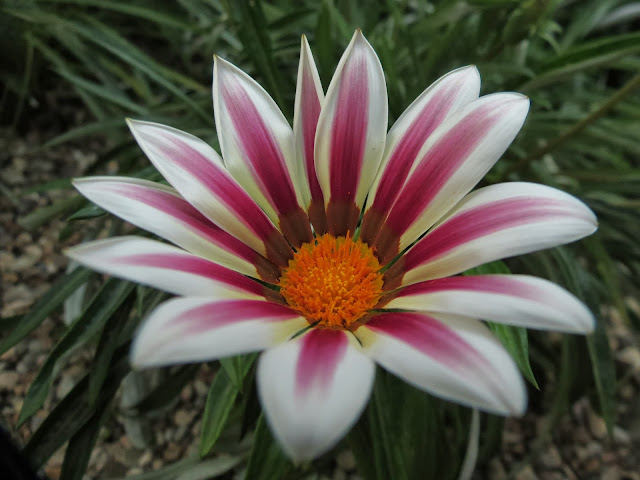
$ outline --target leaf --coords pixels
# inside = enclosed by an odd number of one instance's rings
[[[98,402],[94,407],[90,407],[88,401],[88,375],[83,378],[71,391],[53,410],[42,423],[36,432],[32,435],[24,449],[24,453],[33,465],[40,466],[57,450],[83,427],[96,413],[106,409],[124,377],[129,370],[127,355],[128,345],[120,348],[114,357],[116,359],[111,367],[101,395]]]
[[[36,230],[53,218],[66,212],[71,211],[75,211],[83,206],[88,202],[85,198],[79,195],[76,195],[59,200],[48,206],[40,208],[23,217],[19,218],[18,223],[27,230],[32,231]]]
[[[522,327],[486,322],[491,330],[501,342],[506,349],[515,361],[525,378],[533,385],[537,388],[539,388],[531,367],[529,358],[528,339],[527,330]],[[464,275],[505,274],[510,274],[511,272],[505,263],[501,261],[495,261],[490,263],[473,268],[464,272]]]
[[[142,399],[129,407],[130,411],[129,413],[133,415],[139,415],[165,408],[176,400],[179,395],[186,384],[192,381],[197,371],[200,367],[199,363],[177,367],[158,385]]]
[[[228,455],[224,455],[216,458],[205,461],[198,464],[178,476],[175,480],[208,480],[226,473],[240,463],[242,457],[235,457]]]
[[[102,425],[107,415],[108,410],[105,408],[97,412],[82,426],[78,432],[73,435],[69,441],[62,466],[60,476],[60,480],[82,480],[84,476],[88,466],[92,451],[96,443]]]
[[[4,340],[0,344],[0,355],[4,353],[10,348],[27,336],[30,332],[36,328],[78,288],[89,278],[92,272],[81,267],[74,270],[70,273],[59,278],[43,296],[38,301]]]
[[[271,434],[263,415],[261,415],[255,430],[252,447],[245,475],[245,480],[270,480],[283,478],[285,473],[293,467]]]
[[[250,354],[248,355],[239,355],[220,359],[220,364],[227,374],[232,383],[238,391],[242,390],[244,379],[257,357],[257,354]]]
[[[242,387],[242,381],[248,372],[256,357],[254,354],[241,357],[232,357],[238,361],[239,367],[238,377],[235,382],[229,376],[226,369],[219,370],[211,385],[207,398],[202,422],[200,442],[200,456],[204,457],[211,451],[223,430],[236,399]]]
[[[542,66],[540,74],[519,87],[518,90],[528,92],[557,81],[580,71],[610,63],[624,56],[640,52],[640,32],[631,33],[607,37],[583,44],[556,57]]]
[[[98,217],[108,214],[105,210],[98,206],[93,204],[90,204],[78,210],[74,213],[67,219],[68,221],[89,219]]]
[[[84,312],[69,328],[63,337],[52,350],[35,378],[31,384],[25,398],[18,421],[18,427],[31,417],[35,412],[41,408],[46,398],[60,362],[76,348],[84,343],[98,332],[113,313],[125,300],[134,287],[132,283],[116,279],[109,279],[104,284]]]
[[[104,382],[107,376],[109,365],[111,364],[114,353],[123,342],[120,337],[130,320],[133,299],[130,296],[129,299],[120,305],[118,309],[112,314],[106,322],[102,330],[90,370],[89,385],[89,403],[92,405],[96,403]],[[129,341],[130,337],[125,340]]]

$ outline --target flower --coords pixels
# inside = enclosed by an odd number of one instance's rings
[[[596,231],[596,217],[580,200],[553,188],[528,182],[501,183],[470,191],[504,152],[522,126],[529,108],[528,98],[512,92],[479,97],[480,79],[476,67],[460,68],[439,79],[410,105],[387,134],[387,95],[383,71],[377,55],[360,31],[356,31],[324,96],[310,48],[303,36],[292,129],[272,98],[254,80],[226,61],[215,57],[213,89],[214,111],[222,158],[209,145],[185,132],[150,122],[128,121],[138,144],[172,187],[134,178],[98,177],[77,179],[74,186],[91,201],[118,216],[181,247],[132,236],[90,242],[71,249],[68,256],[94,269],[178,294],[151,313],[136,336],[130,356],[135,367],[148,367],[209,360],[263,349],[256,372],[259,395],[268,423],[287,454],[296,461],[313,459],[334,446],[353,425],[369,400],[377,364],[417,387],[440,397],[499,414],[521,414],[526,406],[526,389],[514,361],[480,320],[543,329],[582,333],[592,330],[594,319],[585,306],[567,291],[545,280],[523,275],[456,276],[463,271],[491,261],[574,241]]]

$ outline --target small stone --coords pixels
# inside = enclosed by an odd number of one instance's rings
[[[588,421],[589,429],[594,437],[598,439],[604,439],[607,435],[607,429],[606,424],[603,418],[591,410],[590,410],[588,414]]]
[[[0,390],[12,390],[16,385],[18,381],[19,377],[17,372],[7,371],[0,373]]]
[[[489,478],[495,478],[497,479],[506,477],[506,471],[503,465],[499,460],[494,458],[490,461],[489,466]]]
[[[163,453],[163,457],[166,461],[171,462],[176,460],[180,457],[181,453],[181,449],[179,445],[175,442],[171,442],[167,444],[167,445]]]
[[[521,471],[516,474],[515,479],[518,480],[538,480],[538,477],[531,466],[529,465],[528,465],[521,470]]]
[[[621,472],[619,467],[615,465],[605,469],[601,474],[601,480],[621,480]]]
[[[613,433],[613,438],[614,442],[618,445],[629,445],[631,442],[631,435],[625,430],[618,426],[614,426]]]
[[[345,471],[351,471],[356,469],[356,462],[354,454],[350,450],[341,451],[337,456],[336,460],[339,468]]]
[[[541,455],[540,459],[543,465],[547,468],[559,468],[562,464],[562,459],[559,452],[555,446],[551,446],[548,450]]]
[[[153,454],[152,454],[151,450],[145,450],[139,458],[138,461],[138,466],[143,467],[148,465],[152,462],[153,458]]]
[[[174,423],[178,426],[185,426],[189,424],[192,420],[194,416],[195,412],[190,412],[184,409],[180,409],[175,413],[174,418]]]
[[[633,371],[640,371],[640,349],[634,346],[630,346],[621,350],[616,356],[618,360],[631,366]]]

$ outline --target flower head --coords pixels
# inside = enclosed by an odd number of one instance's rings
[[[565,290],[545,280],[522,275],[456,276],[461,272],[484,263],[577,240],[596,230],[596,217],[580,200],[555,189],[531,183],[501,183],[469,192],[502,155],[520,129],[530,106],[527,97],[510,92],[479,97],[480,79],[475,67],[460,68],[442,77],[420,95],[387,132],[387,101],[385,79],[377,55],[359,30],[346,48],[325,97],[309,46],[303,36],[292,129],[272,98],[250,77],[223,59],[215,58],[213,92],[215,117],[222,156],[198,138],[166,126],[140,121],[128,122],[137,142],[172,187],[133,178],[97,177],[75,180],[75,185],[87,198],[116,215],[178,246],[139,237],[120,237],[83,244],[68,251],[73,259],[98,270],[178,294],[151,313],[138,333],[131,352],[133,365],[147,367],[209,360],[263,349],[257,372],[258,391],[269,424],[286,452],[295,460],[312,459],[329,450],[349,430],[366,405],[373,383],[376,363],[415,386],[449,400],[501,414],[520,414],[526,406],[525,387],[514,361],[480,320],[544,329],[583,333],[593,328],[593,318],[585,306]]]

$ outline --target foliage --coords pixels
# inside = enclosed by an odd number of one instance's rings
[[[29,101],[44,96],[45,80],[52,70],[92,115],[92,121],[50,140],[43,148],[101,133],[110,144],[90,173],[101,171],[107,162],[116,163],[120,174],[158,179],[126,130],[125,116],[157,121],[194,133],[217,147],[209,87],[213,52],[230,60],[262,83],[291,119],[301,33],[309,37],[325,89],[341,53],[356,27],[361,27],[379,55],[387,76],[391,123],[421,91],[442,74],[462,65],[476,63],[483,77],[483,93],[515,90],[530,96],[533,110],[515,143],[485,181],[526,180],[556,186],[585,200],[600,218],[599,234],[587,241],[507,262],[511,272],[539,274],[564,285],[589,304],[598,318],[598,328],[591,338],[563,341],[561,358],[576,358],[579,363],[562,361],[546,336],[515,330],[495,331],[515,356],[527,379],[544,387],[544,366],[557,365],[560,388],[550,401],[555,414],[561,414],[572,394],[597,393],[607,423],[613,423],[614,367],[606,336],[606,318],[600,317],[602,305],[613,305],[637,330],[640,319],[628,310],[627,297],[637,296],[640,276],[639,210],[640,87],[640,34],[634,31],[634,18],[619,13],[632,2],[621,0],[502,0],[432,1],[399,0],[355,2],[332,0],[275,1],[183,0],[161,3],[150,0],[6,0],[0,8],[1,41],[6,64],[16,68],[0,71],[4,85],[3,106],[12,106],[14,124],[19,122]],[[70,349],[97,343],[93,369],[50,414],[25,449],[32,461],[40,465],[69,438],[74,455],[66,459],[62,479],[81,478],[110,402],[127,369],[126,347],[139,320],[161,299],[159,293],[111,279],[86,305],[84,312],[59,341],[29,391],[19,421],[24,422],[40,408],[55,375]],[[425,395],[379,371],[373,400],[348,439],[363,478],[454,478],[464,453],[469,412]],[[223,474],[243,462],[248,472],[296,477],[305,469],[322,471],[327,460],[296,468],[283,457],[260,416],[253,386],[252,359],[232,359],[219,368],[207,402],[200,453],[225,452],[232,456],[204,460],[186,459],[149,478],[196,478]],[[90,276],[80,268],[60,280],[23,319],[0,322],[0,329],[13,328],[0,346],[4,351],[22,339]],[[23,218],[24,226],[35,228],[53,216],[70,215],[73,221],[104,221],[103,212],[76,196]],[[483,415],[484,459],[497,443],[497,419]],[[227,433],[238,428],[254,431],[252,449]],[[136,411],[148,416],[172,399],[156,397]],[[165,381],[176,390],[189,378],[182,370],[170,371]],[[580,367],[590,360],[592,372]],[[380,406],[394,404],[400,412]],[[534,352],[529,365],[528,347]],[[487,268],[506,269],[504,264]]]

